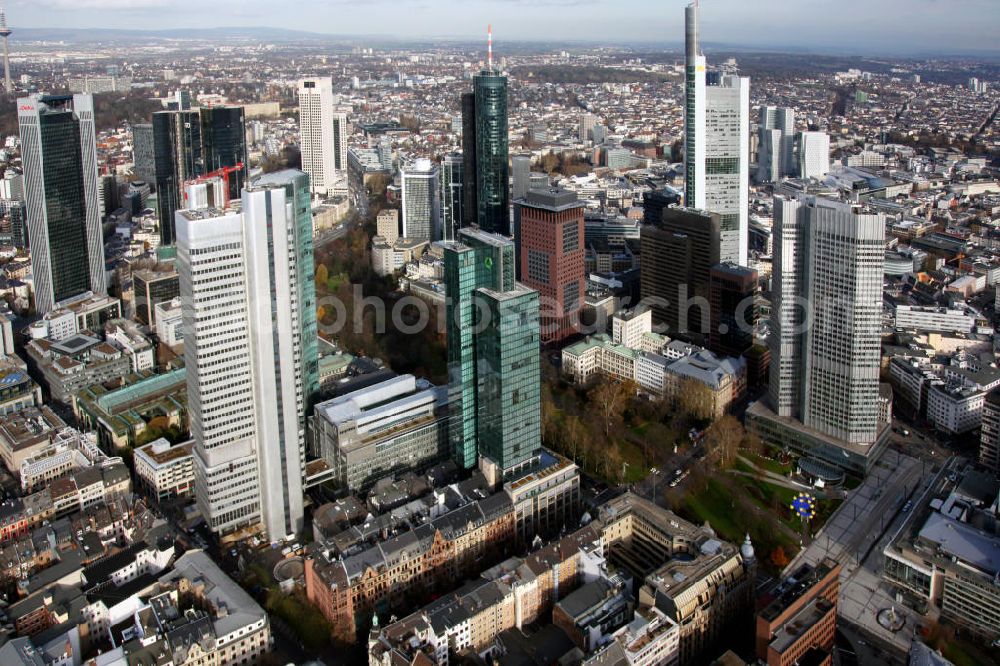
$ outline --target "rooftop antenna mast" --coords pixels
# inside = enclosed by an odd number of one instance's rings
[[[488,54],[487,69],[491,72],[493,69],[493,53],[492,49],[493,39],[492,26],[490,23],[488,26]]]

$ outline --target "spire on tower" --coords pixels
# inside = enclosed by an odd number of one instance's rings
[[[491,71],[493,70],[493,63],[492,42],[493,44],[492,26],[490,23],[488,26],[488,54],[487,69]]]

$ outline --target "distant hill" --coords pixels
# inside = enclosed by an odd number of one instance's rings
[[[28,41],[59,41],[75,43],[91,42],[136,41],[220,40],[227,41],[330,41],[338,38],[331,35],[288,29],[265,27],[220,27],[214,28],[145,30],[141,29],[73,28],[15,28],[13,40]],[[343,39],[359,39],[356,37],[344,37]]]

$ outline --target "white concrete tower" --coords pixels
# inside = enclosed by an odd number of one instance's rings
[[[696,0],[685,9],[686,26],[685,93],[685,151],[684,155],[685,175],[685,197],[684,204],[688,207],[704,209],[706,204],[705,191],[705,181],[706,85],[706,61],[699,48],[699,9],[698,0]]]

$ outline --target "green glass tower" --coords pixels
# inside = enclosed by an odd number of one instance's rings
[[[483,230],[510,236],[508,110],[507,78],[493,63],[491,54],[487,67],[473,78],[473,92],[462,96],[464,173],[469,190],[464,201],[466,223],[475,223]]]
[[[538,294],[515,283],[514,242],[501,236],[473,229],[461,229],[457,241],[445,245],[445,277],[447,300],[449,391],[451,418],[449,437],[454,461],[463,468],[474,468],[479,453],[489,456],[502,470],[512,469],[534,456],[540,448]]]
[[[539,294],[523,285],[516,285],[513,290],[502,292],[486,289],[477,290],[477,316],[488,316],[489,325],[481,326],[476,341],[477,413],[479,452],[497,463],[505,473],[516,469],[539,454],[540,443]]]

